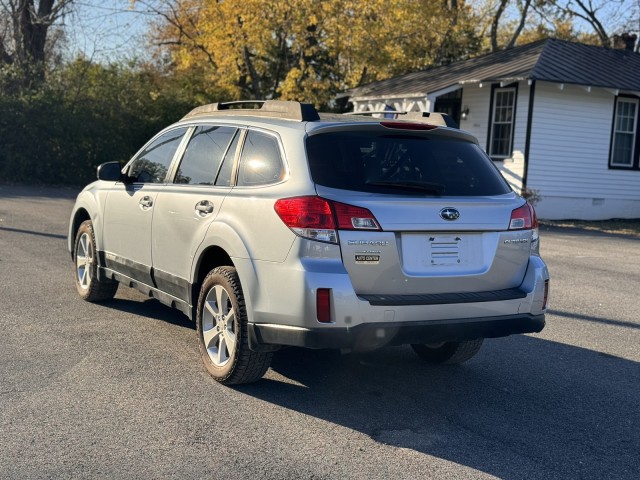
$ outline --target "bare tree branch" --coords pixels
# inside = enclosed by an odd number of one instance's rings
[[[524,4],[521,11],[520,21],[509,42],[506,48],[512,48],[515,44],[525,25],[527,20],[528,12],[529,8],[531,4],[531,0],[525,0]]]
[[[218,68],[212,53],[201,43],[197,41],[197,25],[193,18],[190,17],[186,19],[196,34],[190,33],[186,26],[182,23],[178,12],[174,4],[165,1],[164,5],[169,9],[170,13],[165,12],[146,1],[138,0],[137,3],[143,5],[151,12],[161,17],[177,30],[178,34],[178,38],[170,43],[164,41],[157,43],[160,45],[166,44],[181,45],[187,45],[203,53],[207,58],[208,63],[214,68]]]
[[[491,50],[493,53],[499,49],[498,40],[498,32],[500,20],[505,10],[509,0],[500,0],[500,2],[492,20],[490,32]]]
[[[599,1],[589,0],[569,0],[565,2],[557,0],[550,0],[549,4],[555,8],[556,13],[568,15],[586,22],[593,29],[603,47],[611,47],[611,37],[607,30],[606,24],[611,28],[616,17],[627,17],[629,8],[628,2],[621,0],[612,1],[603,0]]]
[[[576,11],[573,11],[574,14],[587,21],[594,29],[604,47],[609,47],[611,42],[609,36],[597,16],[597,8],[594,8],[590,0],[588,6],[581,0],[575,0],[585,14],[583,15]]]

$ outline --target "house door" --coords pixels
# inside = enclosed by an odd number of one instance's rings
[[[444,113],[448,115],[460,126],[461,107],[462,99],[462,88],[455,91],[438,97],[437,97],[434,108],[434,112]]]

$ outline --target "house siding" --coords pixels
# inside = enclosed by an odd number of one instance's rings
[[[595,88],[589,93],[584,87],[567,85],[562,89],[556,84],[539,82],[536,87],[531,136],[527,187],[537,191],[542,198],[536,207],[539,217],[551,219],[574,218],[582,219],[629,218],[640,217],[640,171],[613,170],[608,168],[614,100],[614,94],[608,90]]]
[[[511,158],[493,162],[514,190],[519,193],[522,188],[524,169],[524,154],[526,142],[527,119],[530,88],[527,82],[518,82],[512,152]],[[489,147],[488,142],[489,134],[491,99],[491,85],[475,86],[464,86],[462,98],[462,108],[469,108],[469,117],[461,122],[460,128],[469,132],[478,138],[481,146],[487,151]]]

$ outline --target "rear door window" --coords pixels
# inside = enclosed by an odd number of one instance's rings
[[[328,187],[349,190],[376,193],[443,196],[485,196],[505,194],[512,190],[477,144],[462,140],[433,136],[387,134],[374,132],[332,132],[310,136],[307,140],[307,151],[312,177],[315,183]]]
[[[230,127],[205,125],[197,127],[190,139],[176,174],[174,183],[194,185],[213,185],[221,165],[224,156],[237,129]]]

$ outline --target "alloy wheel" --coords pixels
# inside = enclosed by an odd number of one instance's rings
[[[82,289],[88,289],[90,285],[92,268],[94,260],[93,245],[88,233],[83,233],[78,241],[76,255],[76,263],[78,283]]]
[[[211,361],[218,367],[224,367],[233,356],[235,352],[237,344],[237,339],[235,329],[236,313],[232,304],[229,293],[223,286],[218,284],[213,286],[207,294],[204,305],[202,315],[202,334],[206,350]]]

